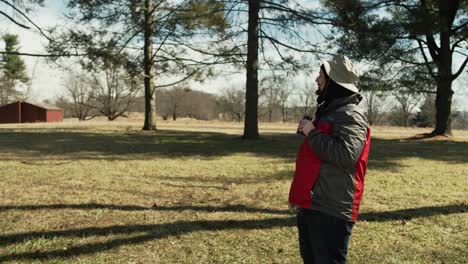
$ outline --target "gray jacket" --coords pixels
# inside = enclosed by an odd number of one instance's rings
[[[367,165],[370,141],[370,133],[366,118],[358,106],[361,100],[361,96],[357,94],[348,97],[340,98],[333,100],[321,113],[321,117],[315,121],[327,123],[331,125],[331,135],[325,134],[314,128],[308,135],[308,142],[310,147],[318,156],[322,161],[319,172],[318,178],[311,192],[312,204],[310,208],[343,219],[352,221],[356,220],[363,191],[364,178]]]

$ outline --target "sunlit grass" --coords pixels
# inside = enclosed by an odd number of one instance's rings
[[[0,125],[0,262],[95,263],[300,263],[294,216],[287,212],[287,197],[294,168],[294,159],[301,138],[295,134],[295,124],[261,124],[262,139],[257,141],[241,141],[242,124],[183,120],[168,122],[159,121],[157,132],[142,132],[140,119],[111,123],[99,121],[81,123]],[[448,141],[417,141],[404,139],[429,130],[386,128],[379,127],[375,129],[360,218],[354,229],[349,252],[350,263],[466,263],[467,255],[468,132],[455,131],[455,139]]]

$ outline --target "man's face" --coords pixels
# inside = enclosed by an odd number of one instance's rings
[[[318,90],[322,93],[325,88],[326,83],[326,79],[325,75],[322,70],[319,71],[319,75],[316,79],[316,81],[318,88]]]

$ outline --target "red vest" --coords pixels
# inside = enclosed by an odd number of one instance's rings
[[[289,196],[289,203],[299,206],[299,207],[308,209],[311,205],[311,191],[318,177],[321,163],[322,162],[314,151],[310,147],[308,143],[307,137],[304,137],[304,141],[300,147],[298,154],[297,154],[295,174],[291,186]],[[331,133],[331,125],[324,122],[314,122],[314,127],[324,133],[330,135]]]

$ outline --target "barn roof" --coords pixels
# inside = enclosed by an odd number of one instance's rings
[[[41,108],[49,110],[62,110],[62,109],[56,106],[51,105],[42,103],[31,102],[27,101],[17,101],[15,102],[3,105],[0,106],[1,107],[12,104],[15,104],[20,102],[29,104],[34,105]]]
[[[48,110],[62,110],[62,109],[56,106],[51,105],[42,103],[38,103],[26,101],[22,101],[25,103],[31,104]]]

